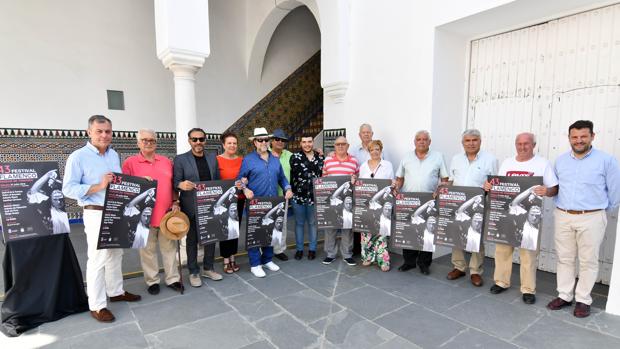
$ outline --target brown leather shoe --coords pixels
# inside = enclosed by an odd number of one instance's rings
[[[585,304],[580,302],[576,302],[576,305],[573,313],[575,317],[580,318],[584,318],[589,316],[590,314],[590,305]]]
[[[97,321],[101,322],[105,322],[107,323],[115,321],[115,317],[114,316],[108,309],[104,308],[97,311],[90,311],[92,317],[96,319]]]
[[[110,301],[113,302],[125,301],[130,302],[135,302],[141,300],[141,296],[139,295],[132,294],[126,291],[125,292],[125,293],[121,295],[112,297],[110,297]]]
[[[453,280],[457,279],[466,275],[466,273],[455,268],[450,272],[447,275],[447,279],[449,280]]]
[[[564,300],[561,298],[557,297],[548,303],[547,308],[551,310],[559,310],[564,307],[566,307],[572,305],[572,302],[568,302]]]
[[[483,281],[482,277],[478,274],[471,274],[471,282],[474,286],[479,287],[480,287],[483,285]]]

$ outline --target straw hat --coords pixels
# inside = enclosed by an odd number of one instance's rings
[[[266,129],[267,128],[260,128],[256,128],[255,127],[254,132],[252,137],[249,137],[249,140],[252,141],[256,138],[268,138],[272,137],[272,134],[269,134]]]
[[[190,228],[190,222],[188,216],[183,213],[184,212],[178,211],[176,212],[170,211],[163,216],[160,222],[160,229],[161,233],[169,239],[174,241],[182,239],[188,232]]]

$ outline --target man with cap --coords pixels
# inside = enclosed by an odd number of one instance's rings
[[[206,152],[204,148],[206,140],[206,132],[200,128],[192,128],[188,133],[188,141],[192,150],[176,156],[174,160],[174,171],[173,178],[174,188],[180,190],[180,209],[190,218],[190,229],[187,235],[186,243],[187,263],[190,274],[190,283],[194,288],[202,285],[201,275],[214,281],[222,280],[222,275],[214,271],[213,266],[215,251],[215,243],[205,244],[204,251],[202,274],[197,260],[198,242],[198,235],[196,227],[196,213],[195,192],[196,182],[221,179],[215,154]]]
[[[152,130],[142,129],[137,132],[137,145],[139,149],[139,153],[126,159],[122,166],[123,173],[134,176],[138,176],[157,181],[157,187],[155,205],[152,211],[149,231],[145,247],[139,250],[141,264],[148,293],[155,296],[160,290],[159,263],[156,249],[158,244],[162,257],[166,285],[179,293],[183,287],[180,282],[180,277],[176,255],[176,244],[161,233],[159,227],[161,219],[168,210],[179,211],[178,192],[172,188],[173,163],[167,157],[157,154],[157,134]]]
[[[79,205],[84,208],[83,217],[88,249],[87,258],[86,276],[88,301],[91,316],[101,322],[111,322],[115,320],[114,316],[107,308],[107,294],[111,302],[122,301],[132,302],[141,300],[141,296],[124,291],[123,286],[123,277],[121,268],[123,249],[97,249],[100,226],[102,218],[106,188],[113,178],[113,172],[121,172],[119,154],[111,148],[112,134],[112,121],[103,115],[94,115],[89,118],[87,132],[90,139],[85,146],[73,152],[67,160],[65,170],[62,190],[65,196],[77,200]]]
[[[291,188],[280,163],[279,159],[272,154],[268,149],[268,143],[272,135],[268,133],[265,128],[256,128],[252,137],[248,138],[253,144],[256,150],[244,157],[241,168],[238,175],[239,180],[247,179],[247,186],[244,190],[245,197],[249,199],[255,196],[261,197],[278,196],[278,186],[282,188],[285,193],[284,195],[287,200],[291,199],[293,195]],[[270,246],[262,246],[248,249],[248,255],[252,274],[258,277],[265,277],[266,275],[262,267],[264,266],[272,271],[278,271],[279,267],[272,261],[274,247]]]
[[[288,135],[283,130],[278,128],[279,129],[274,130],[271,140],[271,154],[278,159],[283,169],[286,179],[290,184],[290,176],[291,170],[290,159],[293,153],[286,149],[285,148],[286,144],[289,140]],[[288,257],[284,252],[286,249],[286,228],[283,233],[282,239],[279,240],[279,243],[273,246],[274,252],[274,256],[280,260],[287,261]],[[282,197],[283,193],[281,188],[278,188],[278,195]]]

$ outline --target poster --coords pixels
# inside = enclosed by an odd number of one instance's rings
[[[118,173],[114,173],[113,179],[106,189],[104,207],[100,229],[97,249],[122,248],[144,248],[147,242],[152,212],[155,202],[157,181]]]
[[[392,223],[392,210],[394,202],[394,198],[391,187],[392,181],[389,179],[358,179],[355,183],[353,194],[354,207],[353,220],[353,229],[357,232],[362,232],[375,234],[379,234],[383,236],[390,236]]]
[[[437,228],[435,236],[435,244],[458,248],[471,252],[478,252],[481,244],[482,232],[484,213],[484,189],[476,187],[448,186],[443,186],[438,189],[437,201],[438,213]]]
[[[54,162],[25,162],[21,163],[0,163],[0,212],[3,236],[5,242],[48,235],[66,233],[70,232],[68,216],[65,210],[64,197],[62,193],[62,184],[58,171],[58,164]]]
[[[539,230],[541,225],[542,213],[542,197],[535,195],[533,189],[537,186],[542,185],[542,176],[531,177],[519,176],[488,176],[492,187],[487,196],[484,236],[485,240],[509,245],[530,250],[537,250]]]
[[[257,197],[249,200],[247,225],[246,246],[246,250],[254,247],[271,246],[281,243],[281,239],[286,235],[282,233],[286,227],[286,212],[288,208],[285,201],[284,197]]]
[[[222,180],[218,181],[213,181],[197,182],[195,191],[196,201],[196,224],[199,244],[202,245],[237,238],[239,237],[239,215],[237,211],[237,190],[233,180]]]
[[[394,222],[391,242],[393,247],[431,252],[435,252],[434,237],[437,226],[437,216],[438,212],[433,194],[429,192],[403,192],[396,195],[394,209]]]
[[[314,179],[313,186],[315,202],[317,225],[317,229],[351,229],[353,222],[353,187],[350,182],[351,176],[329,176]]]

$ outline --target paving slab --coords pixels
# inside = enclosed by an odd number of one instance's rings
[[[307,289],[294,294],[280,297],[275,300],[275,302],[283,307],[291,314],[307,324],[327,316],[333,313],[341,311],[343,308],[338,304],[331,302],[331,300],[311,289]]]
[[[266,318],[257,322],[256,326],[268,336],[270,341],[277,347],[282,349],[295,348],[304,348],[318,345],[319,338],[315,332],[308,327],[303,325],[287,314],[282,313],[278,315]]]
[[[226,299],[227,303],[237,310],[241,315],[248,319],[248,321],[253,322],[257,321],[265,317],[274,315],[283,311],[271,300],[256,291],[249,292],[251,293],[236,296]]]
[[[306,287],[294,279],[282,273],[269,275],[267,277],[248,280],[248,283],[260,291],[268,297],[274,299],[285,295],[289,295],[300,291],[306,288]]]
[[[365,286],[346,293],[342,294],[334,298],[334,301],[345,307],[354,311],[366,318],[371,320],[408,304],[409,302],[403,299],[394,296],[382,290],[369,286]]]
[[[102,349],[117,348],[121,349],[128,348],[134,349],[141,348],[148,348],[149,346],[142,334],[138,325],[134,322],[115,326],[98,331],[90,332],[83,335],[61,340],[42,347],[50,349],[59,348],[59,349],[76,348]]]
[[[366,285],[362,280],[339,273],[336,271],[328,271],[328,272],[321,274],[301,279],[298,281],[311,288],[327,297],[331,297]]]
[[[445,343],[440,348],[445,349],[477,348],[509,349],[517,349],[519,347],[509,342],[482,332],[472,328],[467,328],[456,336]]]

